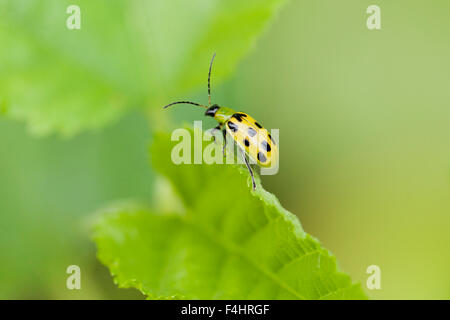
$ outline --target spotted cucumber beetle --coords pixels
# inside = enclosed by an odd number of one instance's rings
[[[269,167],[277,165],[278,157],[278,149],[269,132],[253,118],[247,114],[242,112],[237,112],[232,109],[220,106],[216,104],[211,105],[211,92],[210,81],[212,65],[216,54],[214,54],[210,63],[208,75],[208,97],[209,105],[207,106],[197,103],[189,101],[179,101],[171,103],[163,107],[164,109],[176,104],[189,104],[201,107],[206,109],[205,115],[212,117],[220,124],[212,130],[221,130],[224,140],[223,151],[225,155],[226,141],[226,135],[228,133],[232,137],[241,153],[252,179],[253,189],[257,189],[252,169],[247,157],[251,158],[255,162],[262,167]]]

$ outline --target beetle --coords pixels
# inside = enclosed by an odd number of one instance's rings
[[[237,112],[232,109],[215,104],[211,105],[211,88],[210,84],[211,72],[215,54],[214,54],[210,63],[208,75],[208,106],[203,105],[195,102],[187,101],[177,101],[169,104],[163,107],[164,109],[177,104],[189,104],[204,108],[206,109],[205,116],[213,117],[218,122],[218,126],[211,130],[221,130],[224,140],[223,151],[225,156],[226,140],[227,133],[232,137],[244,159],[247,168],[251,176],[253,188],[254,191],[256,187],[253,171],[247,158],[251,158],[255,162],[262,167],[270,167],[278,164],[278,148],[270,133],[260,124],[254,118],[243,112]]]

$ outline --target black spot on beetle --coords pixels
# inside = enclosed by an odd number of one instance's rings
[[[269,132],[268,136],[273,144],[276,145],[276,144],[272,138],[270,133]]]
[[[262,141],[261,144],[262,148],[266,151],[269,152],[271,151],[271,147],[269,143],[266,142],[268,141]]]
[[[242,122],[242,119],[246,117],[246,114],[242,113],[236,113],[233,115],[233,119],[234,118],[240,122]]]
[[[264,154],[262,152],[258,152],[257,157],[258,160],[262,163],[266,162],[266,158]]]
[[[250,143],[248,139],[246,137],[244,140],[244,145],[247,147],[249,147]]]
[[[254,128],[249,127],[247,131],[249,132],[247,133],[251,136],[249,137],[254,137],[256,134],[257,133],[256,130],[252,129]]]
[[[236,124],[233,122],[229,121],[227,124],[229,128],[232,132],[236,132],[238,131],[238,127],[237,124]]]
[[[255,122],[255,125],[259,128],[261,129],[263,127],[257,122]]]

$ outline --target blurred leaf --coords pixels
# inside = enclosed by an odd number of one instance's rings
[[[201,85],[206,85],[206,76],[209,62],[215,50],[221,62],[214,71],[214,81],[221,79],[232,71],[241,57],[254,45],[257,36],[283,0],[256,0],[246,1],[234,0],[152,1],[136,0],[132,1],[118,0],[112,5],[108,0],[60,0],[0,0],[0,111],[15,119],[24,119],[33,133],[46,134],[55,131],[67,135],[72,135],[86,129],[98,128],[115,120],[128,109],[134,107],[159,107],[165,102]],[[76,3],[81,9],[81,30],[70,30],[66,27],[67,7]]]
[[[154,166],[173,183],[174,190],[185,204],[185,213],[159,214],[142,206],[124,206],[111,209],[99,217],[94,229],[94,237],[98,247],[98,258],[108,267],[120,287],[136,287],[151,298],[238,299],[364,299],[365,295],[359,285],[352,284],[350,278],[337,270],[335,258],[312,237],[304,232],[297,217],[282,208],[275,196],[263,189],[258,178],[256,191],[251,191],[248,172],[241,167],[226,165],[174,165],[170,159],[172,145],[169,134],[158,134],[152,152]]]
[[[113,290],[108,271],[99,264],[95,256],[95,248],[87,235],[88,231],[84,221],[88,214],[103,204],[116,199],[148,199],[153,195],[152,182],[154,175],[148,166],[147,147],[150,136],[147,122],[137,112],[131,112],[116,124],[99,132],[83,133],[67,141],[51,136],[36,140],[25,133],[23,124],[4,119],[0,119],[0,269],[0,299],[100,299],[116,297],[127,298],[125,290]],[[66,268],[72,264],[80,265],[82,272],[82,290],[66,290]]]

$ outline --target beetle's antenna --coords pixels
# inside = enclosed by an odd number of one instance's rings
[[[176,101],[178,102],[174,102],[167,105],[162,108],[165,109],[169,107],[170,106],[177,104],[190,104],[205,108],[206,110],[208,107],[194,102],[186,101]]]
[[[208,96],[209,106],[211,106],[211,97],[210,90],[211,92],[210,87],[210,79],[212,67],[213,62],[216,54],[214,53],[211,61],[210,64],[208,76]]]

